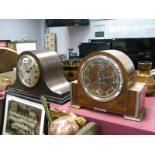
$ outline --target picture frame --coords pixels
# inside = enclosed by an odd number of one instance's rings
[[[16,50],[18,54],[20,54],[25,51],[34,50],[38,49],[37,48],[37,42],[33,41],[29,42],[16,42]]]
[[[8,94],[6,96],[5,106],[4,121],[3,126],[3,130],[2,134],[5,135],[42,135],[43,133],[44,126],[45,112],[44,108],[42,104],[33,102],[25,99],[21,98]]]

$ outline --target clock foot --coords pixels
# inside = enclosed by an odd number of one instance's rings
[[[146,109],[144,107],[142,111],[141,109],[141,112],[140,112],[138,117],[137,117],[126,115],[122,116],[126,119],[127,119],[139,122],[140,121],[141,121],[143,116],[144,116]]]
[[[70,104],[69,106],[77,109],[80,109],[82,107],[79,105],[74,105]]]

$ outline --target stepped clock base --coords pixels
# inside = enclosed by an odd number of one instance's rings
[[[57,97],[53,95],[53,97],[51,92],[51,95],[45,94],[38,94],[30,92],[20,90],[14,89],[9,88],[7,91],[7,94],[13,95],[17,97],[23,98],[31,101],[40,103],[41,102],[40,99],[41,95],[45,96],[48,102],[54,102],[59,104],[63,104],[69,101],[70,100],[70,96],[71,95],[67,94],[63,96],[57,96]]]

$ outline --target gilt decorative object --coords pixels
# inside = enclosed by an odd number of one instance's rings
[[[79,131],[79,127],[77,123],[74,119],[74,118],[68,115],[69,116],[65,116],[58,118],[51,123],[48,129],[48,134],[51,135],[74,135]]]
[[[51,109],[49,111],[48,106],[48,104],[45,97],[43,96],[41,96],[41,101],[44,107],[46,114],[46,116],[48,120],[48,134],[51,135],[73,135],[77,134],[80,129],[86,124],[86,119],[83,117],[76,116],[75,114],[59,110]]]

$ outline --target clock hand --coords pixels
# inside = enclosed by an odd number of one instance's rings
[[[24,62],[24,67],[27,72],[27,68]]]
[[[107,77],[102,78],[102,80],[108,79],[112,79],[112,77],[111,76],[107,76]]]
[[[103,78],[99,77],[98,77],[96,81],[94,82],[96,83],[100,83],[98,84],[105,82],[104,80],[108,79],[112,79],[112,77],[110,76],[108,76]]]
[[[24,62],[23,65],[24,63],[24,67],[27,74],[28,73],[30,72],[30,68],[29,70]]]
[[[29,73],[32,69],[34,66],[32,66],[34,65],[30,66],[28,70],[25,72]]]

